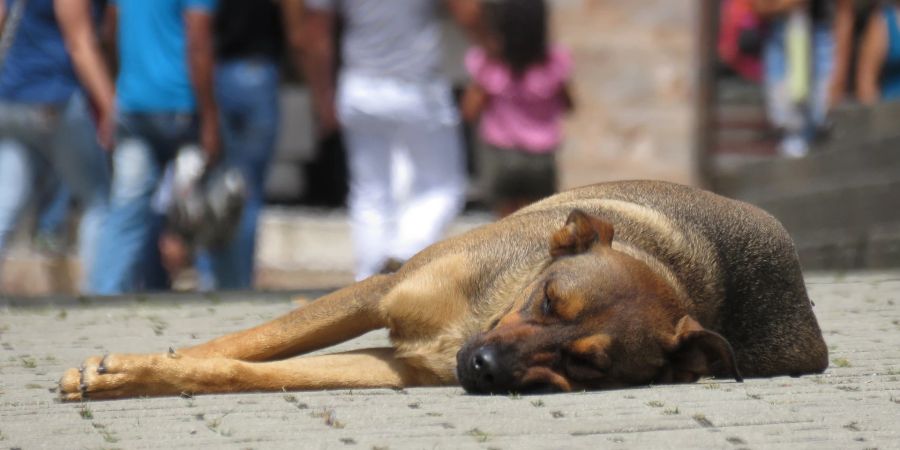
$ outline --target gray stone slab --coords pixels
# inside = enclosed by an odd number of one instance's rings
[[[658,386],[601,392],[530,396],[467,397],[460,388],[423,388],[196,396],[192,398],[152,398],[72,404],[58,403],[52,390],[63,369],[77,365],[84,357],[109,351],[148,352],[194,343],[256,324],[296,307],[286,295],[263,295],[250,299],[209,296],[149,297],[90,301],[64,300],[31,302],[0,299],[0,448],[242,449],[247,448],[553,448],[704,448],[829,449],[900,448],[900,271],[841,274],[812,274],[806,280],[831,352],[831,367],[821,375],[748,380],[741,384],[728,380],[706,380],[693,385]],[[346,348],[385,344],[386,334],[376,331],[342,346]]]
[[[806,157],[798,159],[770,158],[742,166],[731,171],[720,174],[715,182],[717,192],[757,204],[763,205],[773,200],[798,197],[856,187],[889,183],[896,180],[900,162],[897,152],[900,147],[900,137],[877,140],[866,140],[841,148],[814,151]]]

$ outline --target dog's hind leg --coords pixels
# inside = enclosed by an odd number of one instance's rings
[[[384,327],[384,322],[378,310],[378,302],[395,285],[395,277],[391,275],[378,275],[331,293],[276,319],[253,328],[217,338],[203,344],[178,350],[178,354],[194,357],[220,357],[248,361],[268,361],[286,358],[326,347],[358,336],[372,330]]]
[[[60,382],[61,398],[66,401],[80,401],[86,399],[110,399],[140,396],[185,395],[217,393],[391,387],[395,388],[415,386],[450,384],[454,380],[443,380],[425,369],[417,368],[396,357],[394,348],[375,348],[328,355],[302,357],[279,361],[257,363],[217,357],[197,358],[172,354],[122,355],[113,354],[106,357],[89,359],[81,371],[70,369]]]

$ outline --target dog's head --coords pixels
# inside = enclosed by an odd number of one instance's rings
[[[613,226],[597,217],[575,209],[569,216],[564,227],[553,234],[550,244],[551,263],[522,294],[515,307],[488,330],[471,338],[457,354],[457,373],[462,386],[470,393],[501,393],[545,390],[564,391],[602,389],[659,382],[691,382],[706,374],[731,373],[740,381],[731,347],[721,335],[706,329],[678,308],[673,288],[641,261],[612,248]]]

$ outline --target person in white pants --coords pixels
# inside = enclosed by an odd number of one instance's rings
[[[453,105],[449,86],[444,82],[416,83],[345,74],[340,79],[337,97],[337,115],[343,127],[350,175],[349,208],[356,259],[356,279],[362,279],[377,273],[389,259],[405,260],[440,238],[446,226],[460,210],[464,202],[465,177],[458,116]],[[396,192],[395,183],[397,159],[405,157],[411,169],[408,192]]]
[[[358,281],[377,273],[392,259],[405,260],[440,238],[446,227],[463,207],[466,179],[458,116],[449,84],[440,74],[441,34],[438,10],[444,3],[463,25],[474,23],[477,12],[467,0],[426,0],[414,2],[403,0],[307,0],[306,28],[310,47],[305,66],[320,125],[326,133],[340,124],[345,138],[350,179],[349,208],[356,260],[355,275]],[[332,78],[334,21],[338,15],[343,19],[342,64],[336,90]],[[397,196],[393,185],[398,158],[406,158],[411,169],[407,195]]]

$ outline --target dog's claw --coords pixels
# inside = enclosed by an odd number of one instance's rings
[[[107,373],[106,361],[109,354],[105,354],[107,355],[104,355],[99,364],[97,368],[97,373],[102,375],[103,374]]]

